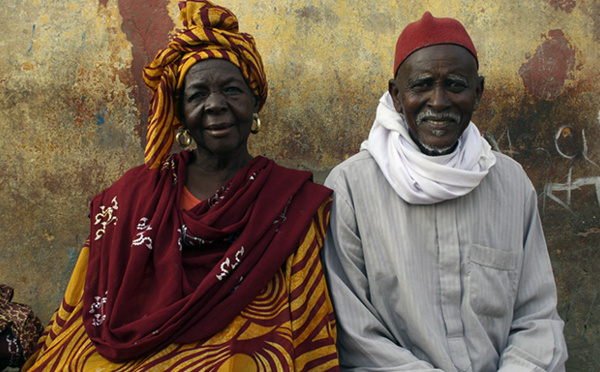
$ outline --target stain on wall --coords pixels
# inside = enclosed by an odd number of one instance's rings
[[[533,96],[546,100],[552,100],[557,98],[560,94],[567,78],[572,78],[575,61],[575,51],[570,44],[561,30],[550,30],[547,34],[543,35],[544,41],[536,50],[535,54],[524,63],[519,70],[519,74],[528,93]]]
[[[481,74],[486,77],[486,88],[480,107],[473,119],[493,147],[521,162],[539,194],[539,203],[558,288],[560,314],[566,323],[565,332],[570,351],[568,371],[591,371],[600,365],[600,87],[600,1],[596,0],[473,0],[341,1],[275,0],[225,0],[220,3],[238,14],[241,30],[253,34],[263,56],[271,93],[261,114],[262,131],[250,139],[251,153],[268,155],[285,165],[313,171],[320,182],[333,166],[358,151],[361,141],[367,137],[378,101],[392,76],[393,48],[400,29],[429,10],[436,16],[456,17],[466,25],[478,50]],[[175,28],[180,27],[176,0],[97,0],[4,0],[0,6],[0,126],[0,157],[0,282],[16,287],[15,301],[29,303],[46,323],[59,303],[75,261],[88,233],[88,201],[133,165],[141,164],[149,96],[140,74],[143,67],[165,43]]]
[[[566,12],[567,13],[571,13],[573,9],[576,5],[576,1],[574,0],[549,0],[549,3],[557,10],[561,10]]]
[[[142,77],[142,70],[149,61],[153,59],[157,52],[167,45],[173,27],[173,23],[167,12],[168,0],[147,0],[143,1],[131,0],[118,0],[119,13],[122,18],[122,30],[131,44],[132,56],[131,67],[129,71],[135,82],[135,97],[140,117],[138,129],[141,138],[145,138],[145,129],[144,124],[147,120],[150,96],[150,92],[147,88]],[[100,3],[106,5],[108,0],[101,0]]]

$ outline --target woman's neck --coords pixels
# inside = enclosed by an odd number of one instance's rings
[[[240,169],[244,168],[253,158],[247,151],[231,156],[217,156],[213,154],[206,154],[195,149],[192,159],[188,165],[187,174],[186,186],[191,193],[198,199],[203,200],[212,196],[221,187],[228,181],[234,177]]]

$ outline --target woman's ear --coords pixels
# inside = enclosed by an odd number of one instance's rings
[[[178,119],[179,119],[182,126],[182,128],[187,129],[187,125],[185,121],[185,118],[183,110],[183,92],[179,92],[179,93],[176,98],[177,102],[176,109],[176,115]]]
[[[260,108],[259,99],[255,96],[257,95],[252,94],[252,97],[254,101],[253,104],[253,112],[257,114]]]

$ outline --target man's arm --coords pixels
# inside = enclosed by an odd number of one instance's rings
[[[430,364],[418,359],[409,351],[401,347],[386,326],[381,320],[377,310],[370,301],[369,288],[361,242],[353,206],[345,197],[343,191],[334,194],[330,220],[324,247],[324,260],[329,287],[334,306],[338,328],[338,347],[342,371],[441,371]]]
[[[536,193],[533,189],[526,209],[524,245],[524,251],[517,296],[514,307],[513,320],[507,346],[500,356],[499,371],[513,372],[526,371],[564,371],[567,357],[567,349],[563,334],[563,322],[556,311],[557,297],[555,284],[550,261],[538,211]]]

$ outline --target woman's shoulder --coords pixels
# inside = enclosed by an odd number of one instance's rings
[[[133,196],[145,194],[154,190],[161,184],[165,184],[164,178],[167,177],[168,184],[176,184],[177,178],[181,173],[180,166],[185,166],[184,154],[173,154],[168,156],[160,168],[150,169],[144,164],[139,165],[129,169],[118,179],[93,198],[95,199],[104,198],[112,199],[113,195],[119,194],[123,195],[126,194]]]
[[[307,180],[306,185],[311,188],[318,189],[329,190],[329,188],[315,182],[314,181],[313,172],[306,170],[301,170],[288,167],[277,164],[273,159],[264,158],[273,163],[273,169],[272,174],[278,177],[281,177],[286,180],[299,179],[303,178]]]
[[[133,188],[140,184],[145,182],[147,178],[151,176],[152,170],[150,170],[143,164],[129,169],[123,174],[112,184],[103,191],[119,188],[129,187]]]

